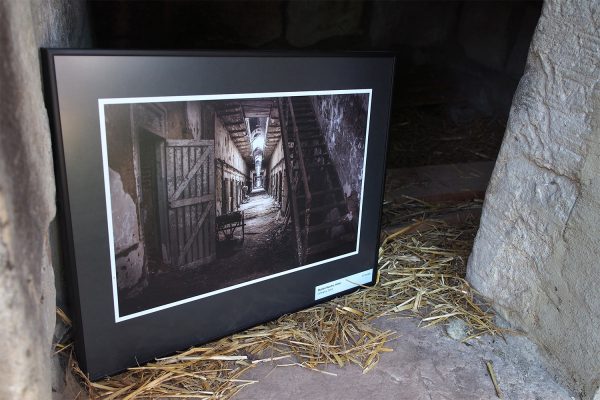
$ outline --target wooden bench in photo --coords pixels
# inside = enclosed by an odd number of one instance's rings
[[[235,211],[223,215],[217,216],[216,220],[217,240],[219,240],[219,232],[222,232],[224,234],[225,240],[232,240],[234,236],[234,233],[237,228],[241,227],[242,235],[242,243],[244,240],[245,234],[245,230],[244,211]]]

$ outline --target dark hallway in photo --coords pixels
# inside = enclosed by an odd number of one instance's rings
[[[356,251],[362,187],[369,93],[289,97],[107,105],[105,110],[115,256],[120,315],[131,314]]]

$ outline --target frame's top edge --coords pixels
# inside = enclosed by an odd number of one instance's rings
[[[183,57],[249,57],[253,56],[258,57],[359,57],[386,58],[395,59],[395,53],[390,51],[371,50],[367,51],[339,51],[303,50],[184,50],[154,50],[132,49],[104,49],[42,48],[41,50],[51,56],[63,55],[74,56],[80,55],[84,56],[160,56]]]

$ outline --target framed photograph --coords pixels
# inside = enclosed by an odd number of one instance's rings
[[[45,50],[47,102],[53,125],[65,262],[69,271],[76,351],[80,365],[94,380],[151,359],[206,342],[374,283],[377,267],[378,243],[394,60],[387,54],[217,53]]]

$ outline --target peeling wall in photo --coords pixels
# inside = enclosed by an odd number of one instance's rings
[[[354,191],[360,201],[361,194],[368,108],[368,94],[352,94],[350,95],[339,95],[317,96],[312,98],[313,105],[320,126],[325,138],[331,158],[336,167],[346,198],[351,197]]]
[[[134,287],[141,279],[144,274],[144,245],[140,237],[138,211],[136,205],[138,195],[134,170],[133,141],[133,136],[131,132],[131,105],[105,105],[105,119],[107,139],[109,172],[111,195],[112,218],[115,258],[117,274],[117,285],[119,289],[126,289]]]
[[[134,286],[143,277],[144,263],[144,244],[140,240],[137,211],[136,206],[130,195],[124,191],[122,181],[120,175],[110,168],[110,182],[113,230],[117,275],[117,284],[119,289],[129,288]]]

